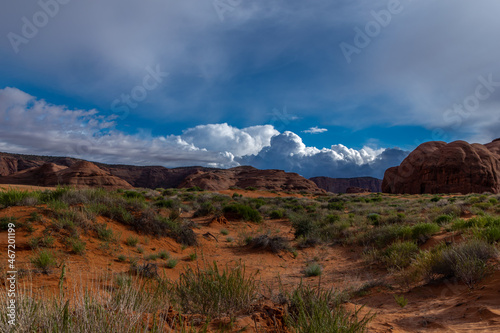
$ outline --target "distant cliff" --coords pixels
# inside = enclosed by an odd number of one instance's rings
[[[381,188],[382,180],[376,178],[370,177],[344,178],[317,177],[316,177],[310,178],[319,188],[334,193],[347,193],[347,189],[352,188],[366,189],[371,192],[381,192]]]

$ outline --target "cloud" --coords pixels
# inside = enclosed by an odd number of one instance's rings
[[[99,115],[97,110],[71,110],[64,106],[53,105],[29,95],[15,88],[0,89],[0,140],[2,149],[8,152],[12,152],[45,155],[63,155],[109,163],[124,163],[144,165],[160,164],[171,167],[190,165],[201,165],[219,167],[230,167],[239,165],[233,161],[234,157],[231,153],[211,151],[197,147],[185,141],[181,137],[171,136],[145,137],[138,134],[132,135],[117,131],[114,127],[113,117],[104,117]]]
[[[254,126],[240,129],[231,126],[226,123],[202,125],[184,130],[181,135],[155,136],[145,133],[127,134],[115,129],[114,117],[104,117],[96,110],[69,109],[65,106],[53,105],[15,88],[0,89],[0,147],[3,151],[20,153],[46,155],[65,155],[99,162],[141,165],[160,165],[171,167],[198,165],[225,168],[246,164],[265,169],[274,168],[297,172],[307,177],[318,176],[346,177],[365,176],[382,177],[385,168],[399,164],[408,153],[398,149],[374,149],[367,147],[357,150],[339,144],[320,149],[306,146],[298,135],[288,131],[280,133],[271,125]]]
[[[226,123],[222,124],[216,124],[200,125],[183,131],[181,137],[184,141],[194,145],[194,146],[212,151],[230,151],[234,156],[238,157],[257,154],[265,147],[269,146],[272,137],[280,133],[270,125],[256,126],[240,129],[230,126]]]
[[[296,172],[308,178],[319,175],[339,178],[369,176],[381,178],[388,167],[399,165],[409,152],[397,148],[391,149],[373,149],[369,147],[365,147],[359,150],[352,149],[340,144],[321,149],[306,146],[298,135],[292,132],[285,132],[272,138],[270,147],[265,147],[258,155],[236,159],[239,163],[248,164],[264,169],[273,168]]]
[[[314,134],[318,134],[323,133],[328,131],[328,130],[324,128],[320,128],[317,126],[313,127],[310,128],[310,129],[302,131],[303,133]]]

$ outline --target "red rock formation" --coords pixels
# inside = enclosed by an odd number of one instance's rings
[[[366,189],[370,192],[381,192],[381,186],[382,180],[370,177],[344,178],[317,177],[316,177],[314,177],[309,179],[318,185],[318,187],[332,193],[347,193],[347,188],[354,187]]]
[[[369,189],[357,187],[350,187],[346,189],[346,193],[352,193],[350,194],[357,193],[371,193],[371,191]]]
[[[226,190],[232,187],[237,187],[242,188],[253,187],[259,189],[282,191],[305,191],[310,193],[323,192],[318,188],[314,182],[310,181],[295,173],[288,173],[281,170],[261,170],[247,166],[243,166],[225,170],[217,169],[202,171],[201,170],[187,177],[178,187],[187,188],[197,186],[203,189],[215,191]]]
[[[416,194],[429,193],[433,194],[440,193],[478,193],[487,192],[498,193],[500,189],[500,140],[496,140],[486,145],[468,143],[463,141],[457,141],[447,144],[443,142],[427,142],[416,148],[399,166],[388,169],[385,174],[381,190],[386,193],[403,193]]]
[[[23,185],[46,186],[66,185],[79,186],[92,186],[108,188],[133,188],[127,182],[104,171],[92,163],[84,161],[80,161],[69,167],[57,165],[52,163],[47,163],[39,167],[35,167],[12,174],[8,176],[0,177],[0,184],[16,184]]]

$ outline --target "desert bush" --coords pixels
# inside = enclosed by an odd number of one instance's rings
[[[51,247],[54,243],[55,240],[53,236],[47,235],[48,236],[33,237],[29,238],[28,241],[28,245],[29,245],[31,249],[37,249],[41,247],[47,247],[45,248]]]
[[[103,241],[111,241],[113,238],[113,230],[106,225],[108,224],[102,223],[100,224],[96,224],[95,226],[95,230],[97,234],[98,239],[102,240]]]
[[[171,292],[174,300],[180,307],[184,313],[193,313],[205,315],[212,318],[219,318],[228,315],[230,316],[237,312],[244,310],[249,310],[256,297],[256,281],[253,275],[247,275],[244,266],[238,266],[234,268],[225,267],[221,270],[215,262],[204,269],[197,269],[187,268],[177,281],[172,285]]]
[[[392,243],[397,240],[408,240],[412,239],[412,235],[413,231],[412,227],[407,225],[386,225],[371,229],[364,233],[359,236],[359,240],[362,245],[375,245],[380,248],[382,248]]]
[[[282,210],[273,210],[269,215],[271,219],[281,219],[285,216],[285,212]]]
[[[138,244],[139,240],[139,238],[135,236],[129,236],[125,241],[125,243],[127,246],[134,247]]]
[[[56,260],[52,252],[50,252],[46,250],[42,250],[37,252],[34,256],[30,258],[31,263],[37,268],[41,270],[43,273],[48,274],[51,268],[55,266],[56,266]]]
[[[413,239],[423,243],[424,242],[428,239],[434,234],[440,231],[440,226],[434,223],[418,223],[411,228],[412,230],[412,237]]]
[[[7,231],[9,228],[9,224],[13,223],[17,226],[15,227],[19,226],[17,219],[18,218],[12,217],[4,217],[0,218],[0,231]]]
[[[367,217],[368,221],[370,221],[370,223],[376,226],[380,224],[380,222],[381,216],[379,214],[375,213],[370,213],[372,214],[368,214]]]
[[[453,217],[450,215],[439,215],[432,221],[435,223],[439,225],[441,225],[449,223],[453,220]]]
[[[253,249],[269,251],[273,253],[278,253],[284,250],[288,250],[290,247],[287,240],[284,238],[279,236],[271,237],[267,234],[263,234],[253,238],[249,243],[250,247]]]
[[[388,267],[401,269],[408,267],[411,263],[412,259],[418,254],[419,250],[417,244],[411,241],[404,242],[397,242],[392,244],[388,247],[382,252],[383,256],[382,260]]]
[[[4,207],[17,206],[23,203],[23,201],[29,200],[31,198],[37,199],[35,204],[39,203],[38,202],[39,192],[32,192],[24,191],[13,189],[9,189],[4,191],[0,191],[0,207]]]
[[[178,261],[178,259],[172,258],[173,259],[169,259],[166,264],[166,267],[171,269],[175,267],[177,265]]]
[[[459,244],[455,244],[449,247],[442,247],[437,250],[429,252],[426,255],[420,262],[422,267],[426,270],[427,275],[433,278],[439,277],[443,277],[447,278],[456,277],[465,283],[471,288],[482,279],[487,271],[487,260],[497,255],[496,249],[485,241],[477,239],[472,239]]]
[[[367,326],[373,317],[369,314],[359,318],[359,310],[352,313],[343,309],[340,304],[343,298],[331,290],[316,290],[310,287],[300,284],[288,297],[288,305],[285,318],[287,326],[293,328],[295,332],[300,333],[322,332],[326,333],[355,332],[363,332],[367,331]]]
[[[163,250],[162,250],[158,253],[158,257],[164,260],[167,260],[170,256],[170,255],[167,251]]]
[[[198,217],[207,216],[215,213],[217,210],[211,202],[205,202],[200,205],[200,207],[193,213],[193,217]]]
[[[239,203],[234,203],[223,207],[223,212],[228,218],[235,217],[241,219],[245,221],[250,221],[258,223],[262,221],[262,217],[259,212],[255,209],[247,205]]]
[[[320,276],[321,275],[323,270],[321,266],[320,265],[316,263],[311,263],[313,264],[310,264],[305,268],[304,273],[306,277]]]
[[[490,243],[494,243],[499,241],[500,239],[500,227],[498,226],[489,226],[485,228],[484,229],[477,232],[477,236],[484,239]]]
[[[345,209],[345,203],[342,201],[338,201],[334,202],[329,202],[327,206],[327,209],[331,210],[335,210],[342,211]]]
[[[71,238],[66,241],[71,249],[71,251],[75,254],[81,255],[84,254],[86,246],[86,243],[76,238]]]

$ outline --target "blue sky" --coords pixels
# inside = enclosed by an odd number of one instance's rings
[[[174,166],[197,165],[228,167],[249,164],[262,168],[279,168],[309,176],[349,177],[362,176],[382,177],[386,168],[397,164],[420,143],[432,140],[463,140],[485,143],[499,136],[500,73],[498,66],[500,47],[495,41],[500,27],[498,1],[487,0],[476,3],[464,0],[421,1],[401,0],[310,0],[183,0],[147,1],[117,0],[85,2],[80,0],[42,0],[30,2],[2,2],[0,9],[0,151],[71,156],[102,162]]]

